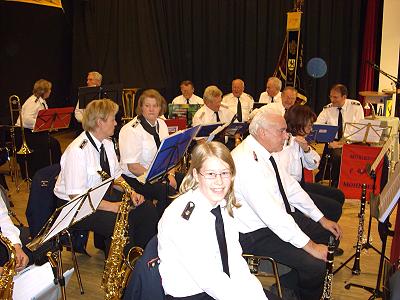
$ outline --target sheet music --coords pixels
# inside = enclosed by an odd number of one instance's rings
[[[394,172],[390,178],[388,182],[381,193],[380,197],[379,210],[379,222],[385,222],[388,217],[391,213],[395,207],[399,199],[400,195],[400,164],[397,164],[396,168]]]
[[[54,284],[54,275],[49,262],[41,266],[32,265],[28,267],[15,276],[13,280],[14,281],[13,298],[15,300],[22,300],[41,299],[43,300],[58,299],[61,293],[59,287]],[[73,269],[65,271],[64,276],[66,280],[67,285],[73,273]]]

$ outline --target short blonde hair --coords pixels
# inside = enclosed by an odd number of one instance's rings
[[[97,126],[97,119],[101,119],[105,121],[111,115],[115,116],[118,111],[119,107],[116,103],[109,99],[101,99],[99,100],[94,100],[89,103],[84,110],[82,122],[82,126],[85,131],[90,131],[94,130]]]
[[[219,96],[222,96],[223,93],[222,92],[217,86],[211,85],[206,88],[203,95],[203,99],[205,103],[213,101],[215,101],[213,100]]]
[[[161,108],[160,109],[164,108],[162,106],[163,98],[159,92],[157,90],[153,89],[149,89],[147,90],[146,90],[141,94],[139,98],[138,103],[136,110],[136,114],[139,116],[142,115],[142,109],[144,102],[145,99],[148,98],[152,98],[156,99],[156,101],[157,105]]]
[[[39,80],[35,82],[33,89],[33,94],[37,97],[42,97],[48,92],[51,90],[52,86],[51,82],[48,81],[44,79],[39,79]]]
[[[192,189],[196,189],[198,187],[198,183],[195,179],[193,175],[193,171],[195,168],[198,174],[201,168],[206,160],[209,158],[214,157],[218,158],[228,164],[231,174],[231,184],[227,194],[225,198],[227,202],[227,209],[229,214],[233,217],[233,207],[240,207],[235,198],[234,191],[234,180],[236,173],[235,165],[229,149],[224,145],[222,143],[213,141],[214,142],[203,143],[196,146],[193,151],[191,157],[191,164],[186,176],[184,178],[180,187],[179,195],[183,194]]]

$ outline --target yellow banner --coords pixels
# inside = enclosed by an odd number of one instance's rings
[[[5,0],[7,1],[22,2],[34,4],[41,5],[49,6],[53,7],[62,8],[61,0]]]

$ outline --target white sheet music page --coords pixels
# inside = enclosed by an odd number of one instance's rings
[[[393,210],[395,206],[398,202],[400,195],[400,164],[397,165],[394,172],[391,176],[388,182],[381,193],[380,197],[379,210],[379,221],[384,223]]]

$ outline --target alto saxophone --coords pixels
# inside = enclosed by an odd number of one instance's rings
[[[362,242],[364,230],[365,209],[366,203],[366,184],[363,184],[362,187],[361,203],[360,207],[359,220],[358,233],[357,240],[355,257],[354,264],[352,270],[352,274],[357,275],[361,274],[360,265],[360,259],[362,247],[363,243]]]
[[[328,246],[328,251],[326,267],[326,272],[323,289],[323,293],[321,299],[322,300],[330,300],[332,295],[333,272],[334,250],[335,252],[335,240],[334,236],[330,236]]]
[[[128,240],[128,216],[132,206],[132,202],[130,196],[132,189],[126,181],[115,181],[114,183],[122,187],[124,192],[117,216],[107,260],[106,260],[102,278],[101,288],[106,292],[105,299],[121,299],[128,280],[136,262],[143,253],[143,249],[139,247],[134,247],[130,249],[127,256],[124,255],[124,249]],[[103,178],[104,174],[100,174]]]
[[[9,239],[0,233],[0,240],[4,245],[7,249],[9,257],[8,261],[3,267],[3,271],[0,277],[0,299],[10,300],[12,299],[14,282],[13,283],[13,278],[17,272],[15,271],[16,265],[16,256],[15,249],[13,245]]]

